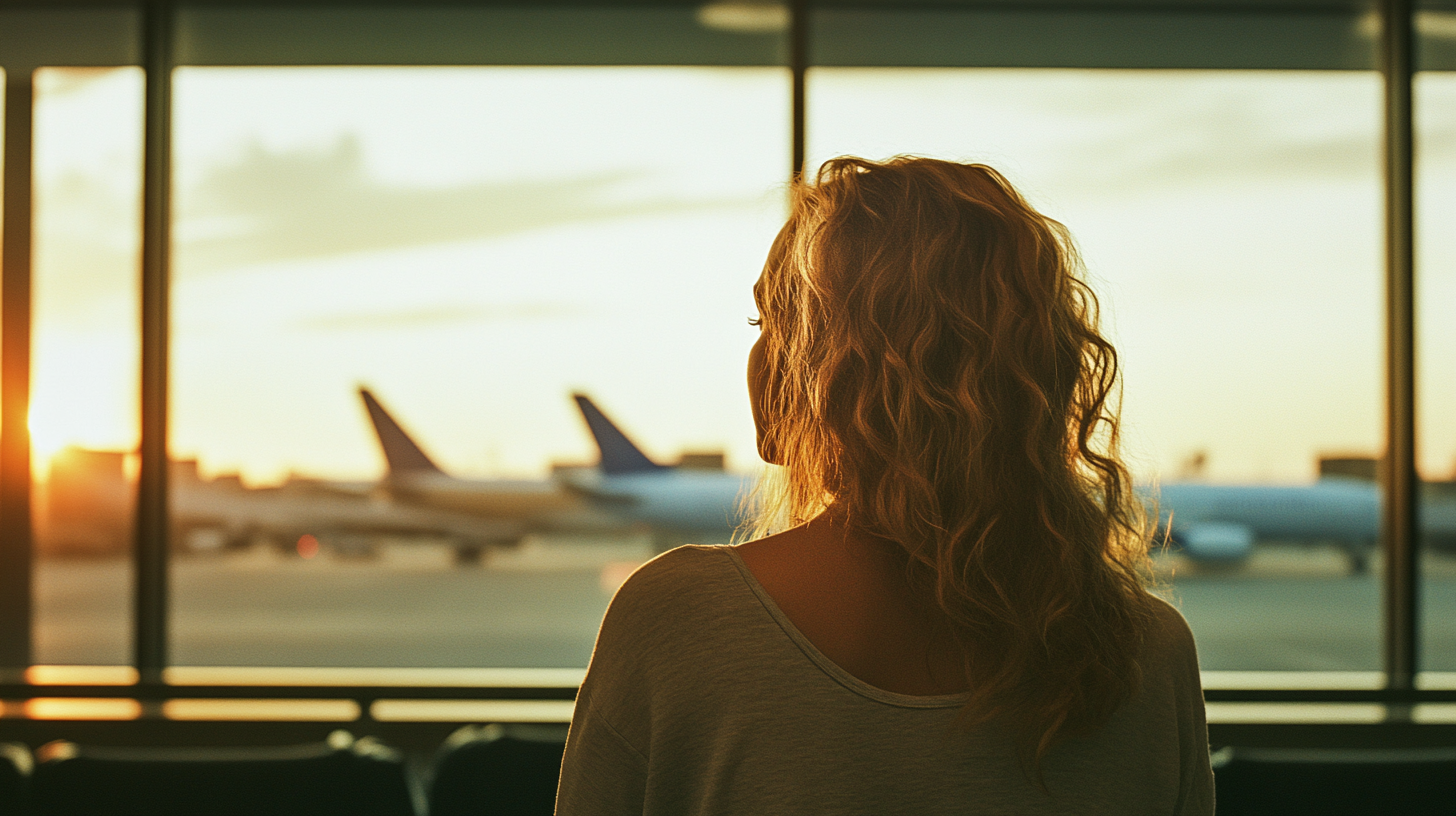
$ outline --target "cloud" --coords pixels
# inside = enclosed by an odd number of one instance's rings
[[[1107,190],[1237,179],[1379,178],[1380,169],[1378,110],[1355,107],[1342,120],[1332,120],[1328,105],[1320,105],[1317,116],[1301,120],[1301,110],[1275,110],[1268,97],[1230,93],[1192,93],[1185,99],[1125,112],[1123,116],[1099,117],[1112,126],[1082,140],[1075,151],[1066,151],[1059,175],[1091,189]]]
[[[1078,146],[1077,161],[1064,164],[1065,174],[1097,189],[1203,183],[1224,180],[1367,180],[1378,184],[1383,168],[1379,98],[1375,94],[1352,93],[1350,88],[1311,87],[1313,100],[1274,86],[1260,95],[1257,88],[1201,89],[1169,104],[1116,119],[1114,127]],[[1422,158],[1435,164],[1456,157],[1456,117],[1430,114],[1420,123],[1418,138]]]
[[[561,303],[540,302],[493,306],[428,307],[376,312],[353,312],[306,318],[297,322],[299,328],[318,331],[374,331],[428,327],[451,323],[496,320],[517,320],[548,319],[569,315],[575,311],[571,306]]]
[[[195,188],[178,192],[179,221],[173,261],[181,274],[194,275],[276,260],[311,258],[501,236],[575,222],[718,207],[740,203],[718,199],[690,200],[634,194],[648,175],[642,171],[617,171],[576,178],[476,183],[444,188],[388,185],[368,176],[357,140],[345,137],[324,151],[269,152],[255,145],[236,163],[215,168]]]

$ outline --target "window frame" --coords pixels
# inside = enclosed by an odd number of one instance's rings
[[[179,683],[168,681],[168,531],[167,440],[171,129],[171,78],[177,55],[178,19],[190,9],[216,14],[258,8],[243,2],[213,2],[184,6],[165,0],[148,0],[140,5],[118,3],[78,10],[60,2],[38,4],[35,11],[73,40],[63,55],[6,52],[3,271],[0,275],[0,700],[30,697],[122,697],[150,700],[185,698],[346,699],[356,701],[365,719],[379,700],[572,700],[575,684],[421,685]],[[128,683],[40,683],[29,677],[32,619],[31,455],[28,428],[31,313],[31,79],[36,68],[55,65],[141,65],[145,72],[145,127],[143,171],[140,464],[135,535],[133,619],[135,679]],[[1376,0],[1382,30],[1377,63],[1384,82],[1383,143],[1385,246],[1385,431],[1388,465],[1383,483],[1383,685],[1378,688],[1209,688],[1204,695],[1210,703],[1347,703],[1409,708],[1412,704],[1456,702],[1456,689],[1421,688],[1418,682],[1420,637],[1415,405],[1413,84],[1415,11],[1411,0]],[[800,174],[805,161],[805,74],[813,64],[815,14],[902,13],[974,9],[995,15],[1013,7],[1005,3],[971,2],[905,6],[892,2],[831,3],[791,0],[783,59],[791,84],[791,177]],[[1348,5],[1308,3],[1269,9],[1270,14],[1355,14]],[[1128,8],[1112,0],[1070,4],[1077,14]],[[1149,0],[1140,7],[1156,14],[1180,12],[1171,0]],[[116,15],[123,32],[94,22],[98,11]],[[571,6],[609,12],[629,3],[598,2]],[[1019,8],[1016,13],[1066,13],[1067,4],[1042,10]],[[87,24],[65,23],[66,15],[89,15]],[[661,0],[659,8],[691,8],[687,3]],[[309,6],[325,14],[350,4]],[[1230,0],[1226,6],[1256,14]],[[845,65],[843,56],[821,63]]]

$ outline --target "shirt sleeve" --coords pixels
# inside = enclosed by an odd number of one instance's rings
[[[590,699],[579,697],[568,735],[557,796],[555,813],[559,816],[590,815],[594,816],[638,815],[643,814],[648,761],[609,723],[594,711]]]
[[[1179,805],[1176,812],[1180,816],[1213,816],[1215,792],[1213,772],[1211,768],[1205,706],[1195,645],[1185,622],[1186,654],[1183,669],[1183,691],[1178,724],[1181,756]]]
[[[647,676],[653,663],[651,640],[657,611],[653,602],[657,594],[644,578],[645,567],[628,579],[615,595],[601,624],[587,674],[579,691],[567,739],[555,810],[560,816],[642,814],[644,810],[649,762]]]

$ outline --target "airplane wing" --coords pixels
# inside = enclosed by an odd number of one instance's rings
[[[224,486],[206,482],[178,482],[172,492],[173,520],[181,528],[216,528],[234,536],[251,533],[271,534],[286,540],[308,533],[324,536],[331,534],[403,535],[442,535],[479,545],[507,544],[520,540],[529,530],[520,520],[487,518],[431,507],[421,507],[323,491],[308,483],[288,483],[281,487],[254,489]]]
[[[630,507],[641,503],[641,497],[625,492],[614,492],[604,487],[600,478],[593,479],[587,476],[563,475],[558,477],[557,483],[570,493],[587,499],[597,504],[620,509]]]
[[[607,475],[654,472],[671,469],[666,466],[653,462],[584,394],[574,392],[573,397],[599,449],[601,472]]]
[[[367,388],[361,386],[358,390],[369,416],[387,463],[389,475],[428,473],[439,473],[443,472],[397,422]]]

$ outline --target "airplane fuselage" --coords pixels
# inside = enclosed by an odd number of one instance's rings
[[[1162,486],[1158,496],[1159,516],[1165,525],[1170,522],[1175,537],[1180,529],[1203,523],[1244,524],[1259,539],[1321,540],[1373,542],[1379,533],[1380,499],[1375,485],[1351,480],[1327,479],[1308,485],[1216,485],[1192,483],[1175,483]]]
[[[593,505],[555,480],[477,480],[459,479],[440,473],[393,474],[385,479],[384,486],[391,496],[400,502],[493,519],[510,520],[520,525],[523,531],[609,533],[621,532],[626,526],[618,516]]]
[[[1382,500],[1378,484],[1345,478],[1326,478],[1307,485],[1226,485],[1191,483],[1173,483],[1139,491],[1158,512],[1160,530],[1166,531],[1174,542],[1195,559],[1236,561],[1247,557],[1257,541],[1323,542],[1337,545],[1348,553],[1354,570],[1361,571],[1380,538]],[[1419,505],[1419,527],[1425,544],[1449,550],[1456,541],[1456,498],[1427,489]]]
[[[680,532],[705,536],[726,541],[741,524],[741,504],[753,487],[755,477],[719,471],[697,471],[681,469],[669,469],[653,472],[603,475],[578,483],[585,492],[624,517],[636,522]]]

